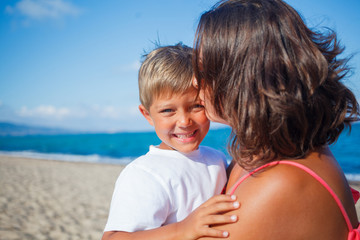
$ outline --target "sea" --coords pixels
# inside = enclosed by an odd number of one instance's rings
[[[158,145],[160,141],[154,132],[124,132],[122,133],[114,133],[70,134],[46,135],[6,136],[0,136],[0,155],[8,155],[21,157],[63,161],[84,162],[125,165],[147,152],[150,145]],[[360,124],[357,123],[352,126],[351,134],[347,129],[343,131],[336,143],[329,146],[349,180],[354,181],[360,181]],[[230,128],[221,128],[210,130],[201,145],[209,146],[224,152],[230,162],[230,157],[227,151],[227,144],[231,132]]]

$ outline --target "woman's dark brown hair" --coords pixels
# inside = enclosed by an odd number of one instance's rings
[[[243,168],[250,169],[276,159],[294,159],[303,157],[316,148],[335,142],[343,129],[359,119],[359,106],[353,93],[340,81],[348,72],[347,59],[337,59],[343,50],[339,45],[334,32],[328,29],[325,33],[310,31],[296,11],[281,0],[229,0],[220,2],[201,16],[195,39],[194,67],[196,78],[202,80],[200,86],[210,89],[213,104],[218,115],[225,119],[232,128],[232,141],[229,149],[232,156]]]

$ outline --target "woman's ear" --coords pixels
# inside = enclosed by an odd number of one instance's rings
[[[154,126],[154,123],[152,119],[148,110],[141,104],[140,106],[139,104],[139,109],[141,113],[146,119],[148,121],[150,125]]]

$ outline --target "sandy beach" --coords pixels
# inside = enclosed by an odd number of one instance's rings
[[[28,240],[32,239],[85,240],[100,240],[106,222],[114,184],[118,175],[123,168],[119,165],[95,164],[66,162],[17,158],[0,156],[0,240],[24,239]]]
[[[106,221],[111,197],[115,181],[124,166],[116,165],[66,162],[20,158],[4,156],[0,156],[0,240],[29,239],[57,239],[61,240],[72,239],[89,239],[100,240]],[[351,182],[354,188],[360,190],[360,182]],[[360,215],[360,202],[357,206],[358,217]]]

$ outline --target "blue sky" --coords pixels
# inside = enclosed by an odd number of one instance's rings
[[[158,41],[162,44],[174,44],[181,41],[187,45],[192,46],[198,19],[201,13],[209,9],[216,1],[210,0],[177,0],[129,1],[109,0],[105,1],[35,0],[1,0],[0,5],[0,121],[23,123],[33,125],[65,128],[89,131],[135,131],[152,129],[138,111],[137,73],[142,54],[154,48],[154,42]],[[345,82],[356,94],[360,101],[360,1],[356,0],[339,1],[335,0],[288,0],[287,2],[300,12],[310,26],[327,26],[337,31],[339,39],[346,48],[345,54],[357,53],[349,63],[354,69],[353,75]]]

